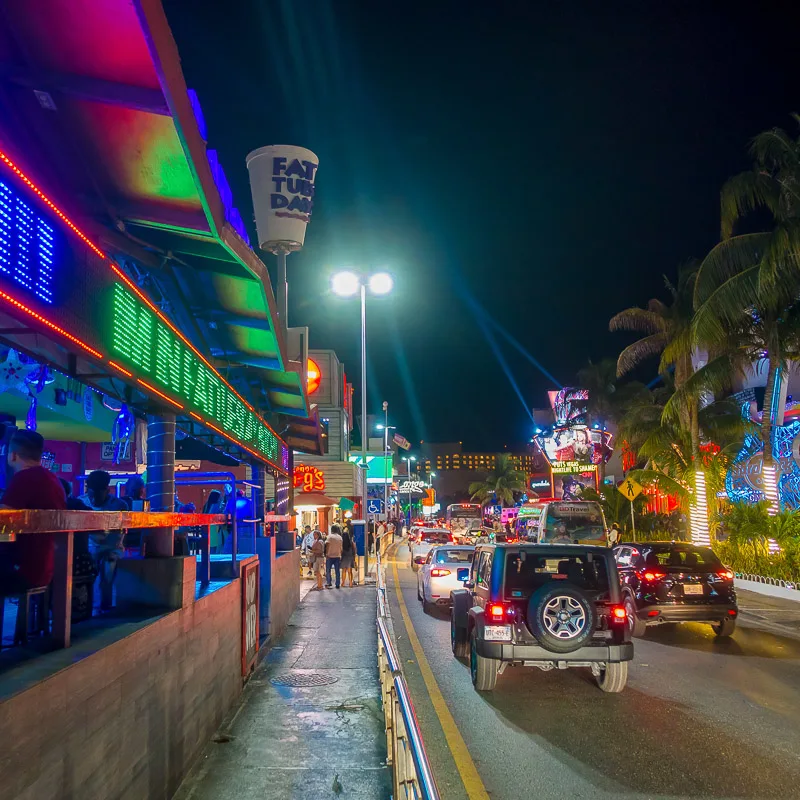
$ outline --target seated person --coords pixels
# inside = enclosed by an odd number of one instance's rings
[[[44,443],[43,437],[34,431],[17,430],[12,436],[8,446],[8,464],[14,474],[9,483],[0,505],[4,509],[66,510],[65,492],[58,479],[53,473],[41,466]],[[18,593],[50,584],[54,570],[54,538],[52,534],[32,534],[19,534],[16,542],[5,544],[0,551],[0,589],[6,594]]]
[[[124,535],[122,530],[94,531],[90,534],[89,546],[100,578],[100,607],[102,611],[111,610],[113,583],[115,577],[117,561],[123,557],[123,541]],[[89,504],[94,511],[127,511],[127,505],[119,498],[109,491],[111,476],[107,471],[95,470],[86,479],[86,495],[80,499]]]

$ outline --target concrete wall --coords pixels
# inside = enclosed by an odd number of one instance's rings
[[[272,565],[272,593],[269,613],[270,623],[270,635],[273,641],[284,631],[292,614],[299,604],[300,596],[300,550],[294,550],[278,553]]]
[[[117,642],[86,657],[0,704],[0,800],[42,800],[46,798],[123,798],[157,800],[171,797],[188,768],[241,693],[241,585],[238,579],[179,610],[173,612]]]

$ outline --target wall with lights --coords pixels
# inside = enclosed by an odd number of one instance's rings
[[[253,408],[129,278],[0,150],[0,307],[15,317],[103,363],[150,395],[224,436],[254,456],[285,472],[288,468],[289,449]]]

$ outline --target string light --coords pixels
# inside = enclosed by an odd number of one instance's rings
[[[691,537],[693,544],[701,546],[710,546],[710,536],[708,522],[708,507],[705,475],[703,471],[698,469],[695,474],[695,488],[693,501],[690,508],[690,519]]]

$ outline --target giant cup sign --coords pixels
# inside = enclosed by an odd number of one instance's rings
[[[275,145],[257,149],[247,156],[247,165],[250,176],[251,190],[260,247],[265,250],[298,250],[303,246],[306,227],[312,214],[318,158],[312,151],[301,147],[282,145]]]

